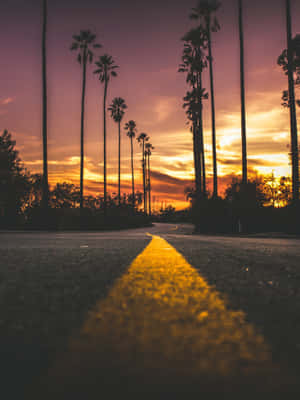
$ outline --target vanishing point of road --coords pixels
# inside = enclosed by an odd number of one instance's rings
[[[300,247],[298,238],[243,237],[192,235],[192,225],[155,224],[154,227],[114,232],[0,232],[0,351],[1,393],[5,393],[4,399],[71,399],[118,398],[127,394],[144,398],[148,393],[158,398],[203,398],[270,398],[297,398],[300,392]]]

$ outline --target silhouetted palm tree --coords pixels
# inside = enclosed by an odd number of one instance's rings
[[[107,109],[111,112],[111,116],[116,123],[118,123],[118,203],[120,206],[121,198],[121,130],[120,126],[127,107],[125,100],[119,97],[115,97],[117,98],[114,98],[109,108]]]
[[[103,127],[104,149],[104,210],[106,210],[107,200],[107,180],[106,165],[107,161],[106,152],[106,104],[108,83],[111,77],[116,77],[117,75],[115,69],[119,68],[114,62],[111,56],[107,54],[103,54],[105,55],[100,56],[98,61],[94,64],[99,68],[93,72],[99,75],[99,79],[101,83],[104,83],[103,111]]]
[[[125,124],[125,131],[127,131],[127,136],[130,138],[131,142],[131,162],[132,182],[132,198],[133,208],[135,205],[135,197],[134,178],[134,171],[133,152],[133,139],[135,138],[137,130],[135,121],[131,120],[129,122]]]
[[[92,63],[94,55],[90,47],[95,48],[100,48],[101,45],[95,43],[96,35],[91,33],[89,30],[81,30],[79,35],[74,35],[73,37],[74,41],[71,46],[71,50],[79,50],[77,60],[83,67],[82,90],[81,113],[81,143],[80,166],[80,208],[83,209],[83,192],[84,170],[84,126],[85,104],[86,82],[86,74],[87,62]]]
[[[42,84],[43,92],[42,113],[43,111],[42,120],[42,127],[43,149],[43,184],[42,186],[43,190],[42,201],[44,209],[48,208],[49,202],[49,196],[48,173],[48,168],[47,135],[47,57],[46,50],[47,28],[47,0],[43,0],[43,22],[42,45]]]
[[[239,30],[240,52],[240,80],[241,102],[241,125],[242,147],[242,181],[244,185],[248,183],[247,168],[247,149],[246,128],[246,122],[245,99],[245,82],[244,75],[245,77],[244,70],[244,44],[243,21],[243,4],[242,0],[238,0],[239,20]]]
[[[187,109],[186,113],[188,118],[192,123],[193,143],[194,158],[196,193],[197,200],[199,201],[201,197],[206,195],[205,153],[204,152],[203,127],[203,99],[207,99],[208,96],[205,90],[202,86],[202,75],[203,71],[207,66],[207,61],[205,52],[206,48],[206,34],[201,26],[188,32],[183,38],[185,42],[182,60],[183,62],[179,68],[179,72],[183,72],[187,73],[186,81],[191,85],[192,90],[188,91],[184,99],[183,107]]]
[[[142,161],[143,179],[143,183],[144,203],[144,212],[146,215],[147,211],[147,204],[146,185],[146,174],[145,155],[145,145],[148,140],[149,140],[149,136],[145,133],[141,133],[138,137],[137,139],[142,148]]]
[[[151,175],[150,162],[150,158],[152,154],[152,150],[154,150],[154,148],[151,143],[147,142],[145,146],[145,155],[147,163],[147,183],[148,199],[149,215],[150,217],[152,212],[151,207]]]
[[[211,105],[212,123],[212,139],[213,161],[213,197],[218,197],[218,184],[217,165],[216,142],[216,135],[215,112],[214,87],[213,66],[212,46],[211,39],[211,32],[217,32],[220,28],[218,21],[213,15],[219,8],[222,3],[218,0],[199,0],[197,7],[192,9],[192,13],[190,16],[191,19],[195,19],[200,21],[200,23],[206,31],[208,47],[208,56],[210,76]]]
[[[292,37],[291,16],[291,9],[290,0],[286,0],[286,7],[287,41],[287,48],[278,59],[278,64],[282,66],[288,76],[288,104],[290,111],[290,120],[291,142],[292,168],[293,194],[293,201],[295,202],[299,200],[299,159],[298,140],[297,123],[295,99],[295,88],[294,73],[296,69],[295,60],[295,55],[297,58],[297,51],[293,43]]]
[[[300,33],[292,39],[292,51],[293,55],[292,62],[292,67],[294,78],[294,85],[300,86]],[[282,68],[286,75],[288,75],[288,53],[286,48],[278,58],[278,63]],[[289,91],[285,89],[282,93],[282,105],[287,108],[290,107],[289,100]],[[300,101],[299,99],[295,101],[300,108]]]

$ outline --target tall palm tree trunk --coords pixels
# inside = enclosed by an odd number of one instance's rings
[[[207,191],[206,186],[206,173],[205,156],[204,145],[203,134],[203,130],[201,126],[200,127],[200,150],[201,160],[202,178],[202,193],[204,198],[206,198]]]
[[[107,163],[107,158],[106,133],[106,108],[107,88],[107,80],[105,80],[104,92],[103,105],[103,137],[104,153],[103,157],[104,163],[104,211],[106,214],[107,204],[107,168],[106,161]]]
[[[294,203],[299,199],[299,164],[298,141],[297,122],[295,100],[294,75],[293,77],[293,63],[292,40],[291,13],[290,0],[286,0],[286,9],[287,31],[287,38],[288,60],[288,73],[289,95],[290,114],[291,136],[292,169],[293,198]]]
[[[241,124],[242,146],[242,181],[244,185],[248,183],[247,172],[247,151],[246,128],[246,122],[245,99],[245,85],[244,62],[244,45],[243,22],[243,7],[242,0],[238,0],[239,18],[239,30],[240,52],[240,81],[241,103]]]
[[[196,196],[196,200],[199,201],[201,197],[202,189],[201,165],[200,156],[200,140],[199,133],[197,129],[197,125],[193,123],[193,150],[194,160],[195,180]]]
[[[213,197],[218,197],[218,182],[217,163],[216,140],[216,132],[215,113],[215,109],[214,86],[213,63],[211,40],[210,24],[210,20],[207,24],[208,45],[209,61],[210,86],[211,98],[211,107],[212,129],[212,141],[213,163]]]
[[[149,211],[149,215],[150,217],[152,213],[151,206],[151,178],[150,161],[150,154],[148,154],[148,201]]]
[[[142,148],[143,154],[142,162],[143,166],[143,183],[144,201],[144,213],[146,216],[147,212],[147,199],[146,182],[146,168],[145,161],[146,163],[145,156],[145,142],[143,139],[143,144]]]
[[[207,191],[206,188],[206,175],[205,154],[204,144],[203,125],[203,101],[201,96],[199,107],[200,107],[199,114],[198,128],[199,130],[199,142],[200,154],[200,158],[202,177],[202,193],[204,198],[206,198]],[[203,88],[202,83],[202,73],[200,73],[198,79],[198,86],[201,93]]]
[[[202,182],[201,159],[201,141],[200,139],[198,126],[200,121],[195,117],[194,117],[192,129],[193,137],[193,152],[194,162],[195,178],[196,200],[197,205],[201,198],[202,190]],[[198,75],[196,85],[194,82],[193,85],[193,90],[195,90],[197,85],[198,90],[200,87],[200,75]],[[200,101],[199,108],[201,105],[201,98]]]
[[[133,153],[133,139],[131,136],[130,140],[131,138],[131,163],[132,179],[132,200],[133,208],[135,205],[135,196],[134,179],[134,170]]]
[[[49,204],[49,197],[48,174],[48,168],[47,135],[47,58],[46,49],[47,27],[47,0],[43,0],[43,22],[42,45],[42,76],[43,98],[43,103],[42,108],[43,112],[42,121],[43,152],[43,196],[42,203],[44,208],[47,209]]]
[[[120,126],[121,122],[120,120],[118,123],[118,203],[120,206],[121,202],[121,130]]]
[[[86,49],[84,49],[83,60],[83,74],[82,93],[81,114],[81,144],[80,165],[80,209],[84,208],[83,207],[83,193],[84,171],[84,123],[85,107],[85,103],[86,81],[86,66],[87,60]]]

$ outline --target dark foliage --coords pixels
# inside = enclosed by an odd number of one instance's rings
[[[10,220],[15,222],[18,217],[23,211],[23,206],[26,201],[28,196],[29,182],[28,176],[22,165],[17,151],[15,148],[16,142],[12,140],[11,134],[5,129],[0,138],[0,212],[1,218],[5,221]]]
[[[193,189],[189,189],[186,194],[191,199],[192,205],[192,219],[195,225],[196,231],[200,233],[234,233],[239,234],[263,232],[271,232],[300,233],[300,210],[299,205],[293,205],[291,201],[291,185],[287,178],[282,177],[279,184],[275,188],[270,183],[270,179],[254,179],[249,181],[245,186],[240,179],[234,179],[227,189],[225,195],[225,199],[218,198],[202,199],[199,201],[195,198]],[[275,207],[274,204],[285,204],[285,207]]]
[[[18,229],[46,229],[50,230],[63,229],[83,229],[88,230],[117,229],[149,225],[151,221],[138,210],[142,203],[142,193],[136,191],[134,203],[131,195],[122,194],[119,202],[119,196],[107,196],[107,209],[105,213],[104,197],[98,196],[83,196],[82,203],[83,207],[80,212],[80,188],[70,183],[57,183],[49,193],[49,209],[42,208],[43,188],[43,179],[41,174],[31,174],[24,169],[15,147],[16,142],[12,140],[11,136],[6,129],[0,137],[0,227]]]
[[[300,35],[296,35],[292,40],[292,72],[293,70],[295,84],[298,86],[300,85]],[[282,69],[287,76],[288,74],[288,52],[285,48],[278,58],[277,63]],[[285,107],[290,107],[289,98],[289,93],[287,89],[282,92],[282,105]],[[296,100],[298,106],[300,106],[300,100]]]
[[[129,206],[110,208],[106,207],[106,214],[103,210],[86,208],[81,209],[77,208],[50,208],[46,216],[41,208],[31,209],[27,220],[23,228],[27,229],[68,230],[85,230],[89,231],[110,230],[114,230],[140,227],[145,226],[150,226],[151,222],[149,218],[145,217],[143,213],[138,212]]]

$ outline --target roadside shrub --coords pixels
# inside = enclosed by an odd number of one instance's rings
[[[115,207],[112,209],[108,208],[105,216],[103,210],[94,210],[86,208],[81,210],[78,208],[51,208],[46,211],[40,208],[32,209],[28,215],[27,221],[24,226],[26,229],[49,230],[96,230],[121,229],[148,226],[152,225],[150,219],[142,214],[131,210],[125,210],[124,207]]]

